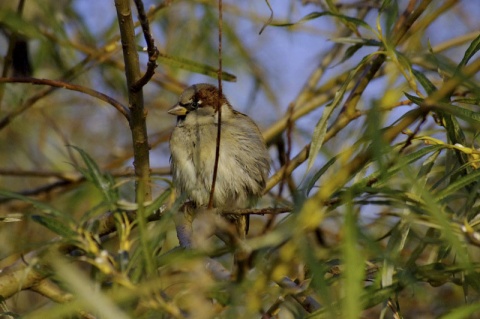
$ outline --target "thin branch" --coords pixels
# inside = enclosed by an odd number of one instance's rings
[[[210,194],[208,206],[210,209],[213,207],[213,203],[216,181],[218,172],[219,158],[220,152],[221,130],[221,113],[222,109],[221,105],[222,89],[222,25],[223,15],[222,0],[218,0],[218,8],[219,12],[218,25],[218,59],[219,65],[217,77],[218,81],[218,91],[217,106],[218,117],[217,132],[216,145],[214,167]]]
[[[80,92],[96,98],[101,100],[111,105],[121,113],[128,121],[129,117],[129,109],[119,102],[105,94],[89,88],[77,85],[62,81],[45,79],[31,78],[14,78],[8,77],[6,78],[0,78],[0,83],[24,83],[38,85],[46,85],[57,88],[63,88],[68,90]],[[6,119],[9,117],[5,116],[0,122],[0,128],[4,127]]]
[[[125,72],[129,94],[130,121],[129,122],[131,130],[134,154],[134,168],[137,179],[136,186],[136,193],[138,198],[143,202],[151,199],[150,172],[149,145],[146,124],[146,113],[144,107],[143,92],[141,88],[134,90],[133,85],[141,79],[138,53],[136,49],[136,42],[134,30],[134,25],[129,0],[115,0],[115,3],[121,38],[125,68]]]
[[[144,36],[147,46],[147,51],[149,58],[147,65],[147,69],[143,77],[136,82],[131,87],[133,91],[137,91],[147,84],[154,74],[157,66],[156,60],[157,60],[159,53],[158,49],[154,44],[154,40],[152,36],[150,31],[148,18],[145,12],[144,6],[142,0],[134,0],[137,9],[139,21],[141,25]]]
[[[261,35],[267,26],[273,21],[274,13],[272,8],[269,2],[269,0],[265,0],[266,3],[269,9],[270,13],[270,15],[268,19],[264,24],[259,32],[259,35]]]
[[[292,211],[292,207],[284,207],[278,208],[272,207],[274,208],[270,208],[252,209],[253,208],[245,209],[235,209],[233,210],[229,209],[225,209],[219,212],[222,214],[233,215],[276,215],[280,214],[289,213]]]
[[[98,48],[93,51],[86,52],[84,47],[75,47],[80,51],[85,52],[88,56],[70,69],[61,77],[61,81],[71,80],[83,73],[84,73],[96,65],[105,61],[108,61],[110,56],[114,55],[120,47],[118,43],[120,36],[115,36],[106,43],[102,48]],[[0,130],[6,127],[14,119],[26,111],[41,99],[55,91],[56,87],[51,87],[42,91],[27,99],[22,105],[6,115],[0,120]],[[158,5],[151,7],[147,14],[147,17],[153,17],[164,9],[171,5],[176,0],[166,0]],[[52,39],[51,34],[45,31],[43,34],[48,39]],[[137,22],[133,26],[138,27],[141,23]],[[94,61],[95,62],[87,66],[90,61]],[[61,41],[55,38],[54,38],[57,43]],[[68,46],[73,45],[69,41]]]
[[[128,91],[128,96],[131,115],[129,124],[131,130],[134,155],[134,167],[136,178],[135,188],[136,200],[139,207],[137,214],[137,223],[140,237],[141,249],[145,262],[147,275],[153,274],[155,270],[154,262],[150,247],[147,241],[147,231],[145,211],[143,203],[151,200],[150,159],[149,155],[150,147],[148,141],[148,137],[146,123],[146,111],[144,108],[144,100],[142,86],[138,88],[133,87],[141,78],[138,53],[136,49],[135,29],[129,0],[115,0],[115,4],[120,32],[122,45]]]

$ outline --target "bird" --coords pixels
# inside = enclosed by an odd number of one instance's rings
[[[270,168],[270,158],[268,150],[262,135],[258,127],[250,117],[233,109],[232,105],[216,86],[204,83],[190,85],[180,96],[178,103],[168,110],[169,114],[177,116],[177,122],[172,132],[170,141],[172,181],[178,193],[185,195],[192,201],[196,207],[206,207],[209,203],[215,161],[218,127],[218,108],[221,108],[221,126],[218,166],[215,189],[213,196],[213,207],[221,209],[239,209],[252,207],[262,195],[265,188]],[[248,215],[228,215],[224,217],[236,227],[237,235],[244,239],[248,231],[249,221]]]

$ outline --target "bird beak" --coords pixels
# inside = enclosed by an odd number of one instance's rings
[[[182,106],[177,104],[178,105],[175,105],[169,110],[168,111],[169,114],[179,116],[183,116],[187,114],[187,110],[186,108]]]

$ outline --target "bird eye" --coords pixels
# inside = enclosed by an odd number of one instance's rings
[[[201,105],[202,104],[202,100],[198,99],[199,100],[194,99],[196,100],[192,100],[191,104],[191,108],[194,110],[198,109]]]

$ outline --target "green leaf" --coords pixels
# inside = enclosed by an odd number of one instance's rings
[[[113,188],[114,182],[110,175],[104,175],[94,160],[83,150],[75,146],[69,145],[74,149],[80,154],[86,166],[86,170],[84,169],[78,168],[87,180],[91,182],[101,191],[104,198],[109,204],[115,203],[118,199],[118,195],[117,191]]]
[[[314,130],[310,149],[308,163],[307,172],[310,170],[323,144],[327,130],[328,126],[328,121],[332,114],[334,110],[340,103],[344,94],[346,89],[346,85],[345,84],[341,90],[337,92],[333,102],[328,105],[326,105],[323,113]]]
[[[330,16],[338,18],[343,21],[355,24],[355,25],[363,27],[371,31],[373,31],[371,27],[365,22],[362,20],[331,12],[327,11],[323,11],[325,12],[313,12],[309,14],[308,14],[302,18],[297,22],[293,23],[274,23],[270,24],[273,26],[280,27],[288,27],[303,23],[321,17],[326,16]]]
[[[438,318],[440,319],[457,319],[472,318],[471,316],[475,314],[480,312],[480,303],[475,303],[462,306],[456,308],[445,315],[442,316]]]
[[[321,177],[336,161],[338,157],[336,156],[332,158],[319,170],[306,182],[305,191],[305,193],[308,197],[308,195],[315,184]]]
[[[203,74],[216,79],[218,77],[218,73],[217,68],[190,60],[183,58],[169,56],[164,54],[160,54],[157,60],[161,63],[172,67],[179,68],[196,73]],[[222,80],[232,82],[236,82],[236,76],[232,74],[226,72],[222,72]]]
[[[7,27],[10,31],[19,34],[28,38],[32,38],[36,39],[39,38],[43,38],[42,34],[39,30],[37,24],[29,22],[24,19],[15,11],[4,8],[0,11],[0,21],[2,25]]]
[[[308,162],[307,172],[311,169],[324,141],[328,126],[328,121],[336,107],[340,104],[344,96],[349,84],[357,73],[369,59],[369,55],[368,57],[363,58],[354,70],[351,71],[339,90],[336,94],[332,102],[326,106],[322,115],[322,116],[316,125],[315,129],[313,133]]]
[[[364,187],[373,180],[378,179],[375,183],[375,185],[380,186],[384,181],[388,181],[392,176],[396,174],[404,167],[406,167],[411,164],[430,153],[435,153],[446,147],[443,145],[432,145],[420,149],[407,155],[401,157],[399,162],[390,167],[385,171],[377,171],[359,181],[351,186],[358,192],[362,192]]]
[[[0,196],[2,196],[9,199],[15,199],[31,204],[36,208],[47,214],[51,214],[57,216],[65,217],[68,215],[64,215],[64,214],[53,207],[47,204],[20,194],[4,190],[0,190]]]
[[[437,110],[438,110],[449,115],[457,116],[467,121],[472,122],[480,123],[480,113],[463,108],[459,106],[448,103],[438,102],[437,105]],[[404,95],[411,101],[416,104],[420,106],[424,103],[424,99],[404,92]],[[458,125],[458,122],[454,123],[451,125]],[[452,141],[458,143],[462,143],[458,141]],[[457,129],[460,129],[459,125]],[[458,134],[464,134],[463,133]]]
[[[165,201],[170,195],[172,190],[173,189],[169,188],[165,191],[159,196],[150,204],[145,208],[145,216],[147,216],[147,217],[151,215],[157,210],[158,210]]]
[[[33,215],[32,218],[34,221],[42,225],[53,232],[61,236],[66,238],[70,238],[76,235],[76,232],[71,229],[66,223],[60,221],[59,218],[53,216],[43,215]]]
[[[477,122],[476,124],[480,123],[480,113],[478,112],[472,111],[455,105],[449,104],[441,104],[442,110],[455,116],[457,116],[461,118],[470,122],[475,121],[473,122]]]
[[[473,55],[475,55],[480,49],[480,35],[473,40],[469,47],[466,51],[463,58],[457,67],[456,73],[457,71],[458,73],[460,69],[466,65]]]
[[[363,47],[363,44],[356,44],[354,45],[349,47],[346,51],[340,62],[341,63],[345,62],[346,61],[352,57],[357,51]]]
[[[378,47],[382,45],[382,42],[378,41],[378,40],[362,38],[352,37],[338,37],[336,38],[330,38],[330,41],[337,43],[352,44],[356,45],[369,46],[373,46]]]
[[[420,83],[425,90],[429,95],[436,91],[437,89],[429,79],[421,72],[412,68],[412,71],[414,75]]]
[[[434,195],[436,200],[438,201],[442,201],[448,197],[448,196],[453,194],[460,189],[469,185],[472,183],[477,182],[480,178],[480,170],[475,170],[468,174],[463,176],[455,181],[451,183],[445,188],[440,191],[435,195]]]
[[[420,106],[424,103],[424,99],[417,96],[412,95],[405,92],[404,91],[404,95],[411,101],[417,105]]]
[[[358,221],[357,214],[353,206],[353,197],[351,192],[347,192],[343,202],[347,203],[343,232],[344,236],[343,241],[342,250],[345,266],[345,280],[343,285],[343,289],[345,297],[342,303],[343,314],[342,318],[357,318],[362,309],[361,297],[364,284],[364,267],[360,266],[365,264],[364,257],[358,247],[359,238]]]

